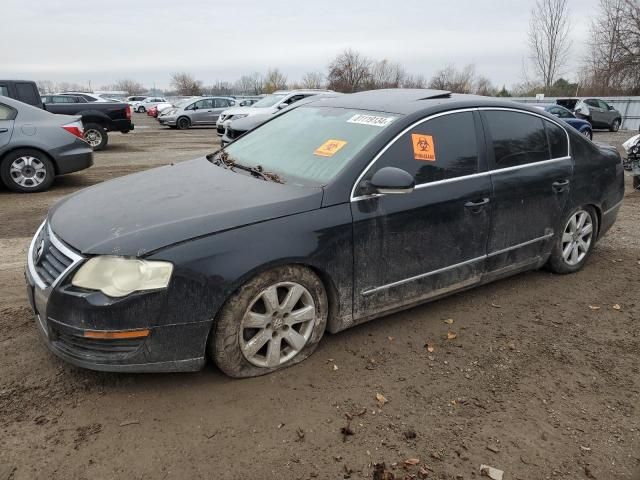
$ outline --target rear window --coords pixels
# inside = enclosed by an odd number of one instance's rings
[[[5,96],[9,96],[8,87],[7,87],[4,85],[0,85],[0,95]]]
[[[310,184],[326,184],[340,172],[365,145],[382,132],[399,117],[395,114],[326,107],[300,107],[277,117],[231,144],[225,149],[232,160],[246,166],[254,167],[259,166],[267,171],[282,175],[284,179],[293,183]]]
[[[2,104],[0,104],[0,120],[14,120],[17,112],[12,108],[6,105]]]
[[[40,102],[40,98],[38,93],[34,85],[30,83],[16,83],[16,88],[18,99],[19,100],[30,105],[39,106]]]

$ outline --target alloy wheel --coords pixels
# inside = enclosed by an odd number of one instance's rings
[[[303,286],[294,282],[281,282],[265,288],[254,297],[243,317],[239,334],[240,348],[243,355],[251,364],[260,367],[275,368],[287,362],[297,355],[305,346],[311,337],[316,320],[316,305],[310,292]]]
[[[580,263],[585,257],[590,249],[593,237],[593,223],[591,215],[586,210],[579,210],[572,215],[565,228],[562,238],[562,255],[564,262],[571,266],[574,266]]]
[[[18,185],[25,188],[33,188],[38,186],[43,183],[47,175],[45,164],[37,158],[32,156],[21,156],[13,161],[10,167],[9,173],[13,181]]]
[[[101,132],[95,129],[89,129],[84,132],[84,137],[87,142],[93,148],[98,147],[102,142],[103,137]]]

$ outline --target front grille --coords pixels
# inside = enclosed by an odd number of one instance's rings
[[[61,276],[66,271],[81,257],[73,252],[62,244],[51,231],[46,223],[40,230],[34,240],[30,253],[34,272],[44,285],[45,287],[49,287],[55,283]]]
[[[229,127],[228,127],[226,131],[226,134],[228,138],[233,139],[237,138],[238,134],[238,132],[237,132]]]
[[[57,348],[72,356],[80,358],[85,358],[89,357],[95,360],[115,360],[125,358],[138,350],[144,341],[144,339],[94,339],[62,332],[54,328],[54,343]]]
[[[217,132],[221,134],[224,134],[225,130],[224,126],[220,125],[218,126],[217,127]]]

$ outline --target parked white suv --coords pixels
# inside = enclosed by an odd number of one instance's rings
[[[216,123],[217,133],[220,136],[224,135],[226,129],[231,121],[237,119],[255,115],[266,114],[273,114],[286,107],[304,98],[322,93],[332,92],[331,90],[313,89],[307,90],[276,91],[273,94],[267,95],[260,100],[249,107],[240,107],[228,109],[221,113]]]
[[[131,105],[133,110],[139,113],[145,113],[147,109],[151,108],[153,106],[157,105],[161,103],[168,103],[165,98],[161,97],[155,97],[151,96],[153,97],[148,97],[143,100],[139,102],[133,102]]]

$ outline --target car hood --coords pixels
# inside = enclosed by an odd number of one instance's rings
[[[249,131],[253,129],[272,118],[275,116],[271,114],[260,114],[238,119],[232,120],[229,127],[237,131]]]
[[[205,157],[122,177],[80,191],[62,200],[50,209],[49,220],[52,230],[67,244],[84,254],[108,254],[130,256],[141,256],[170,245],[226,230],[319,208],[322,200],[322,189],[281,184],[260,179],[240,171],[233,171],[211,164]]]

